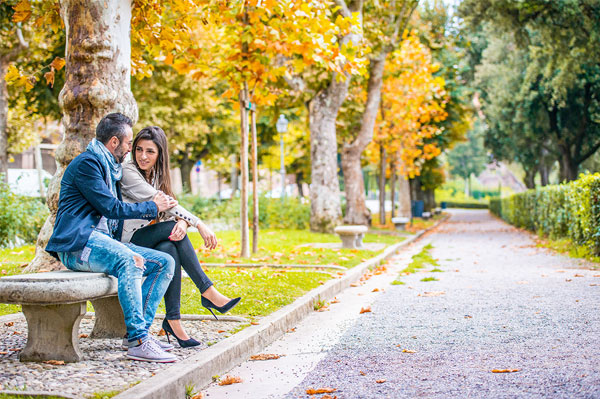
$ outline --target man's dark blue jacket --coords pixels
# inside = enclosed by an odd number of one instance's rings
[[[67,167],[62,179],[57,214],[52,235],[45,249],[56,258],[56,252],[71,252],[81,250],[85,247],[90,235],[103,215],[108,219],[119,220],[118,229],[114,239],[120,240],[124,219],[144,219],[151,220],[157,218],[158,208],[154,201],[150,201],[134,204],[121,202],[120,184],[117,184],[117,198],[114,197],[109,188],[108,173],[94,154],[86,151],[75,158]]]

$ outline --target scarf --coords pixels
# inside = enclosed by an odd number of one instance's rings
[[[95,155],[97,159],[101,162],[110,179],[110,183],[107,178],[107,183],[112,194],[116,199],[116,183],[122,179],[122,165],[116,161],[111,152],[100,142],[94,138],[88,145],[86,149],[88,151]],[[112,236],[116,232],[118,225],[118,220],[107,219],[107,224]]]

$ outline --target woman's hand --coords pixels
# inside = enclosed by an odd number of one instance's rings
[[[179,241],[185,238],[185,237],[187,233],[188,224],[183,220],[179,220],[175,225],[170,234],[169,239],[172,241]]]
[[[216,236],[209,227],[204,224],[203,222],[199,221],[196,227],[197,227],[198,230],[204,241],[205,245],[205,247],[211,250],[215,249],[217,245],[217,240]]]

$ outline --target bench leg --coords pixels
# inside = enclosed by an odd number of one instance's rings
[[[92,338],[121,338],[126,334],[126,329],[123,312],[117,296],[108,297],[94,300],[91,301],[95,311],[95,321],[93,329],[90,336]]]
[[[350,249],[356,248],[356,236],[354,235],[340,235],[340,237],[342,241],[342,247],[345,248],[352,248]]]
[[[355,243],[355,247],[358,248],[364,248],[362,240],[364,236],[365,235],[361,233],[357,235]]]
[[[81,320],[86,312],[86,302],[79,303],[42,306],[44,305],[22,305],[22,310],[26,318],[28,327],[28,336],[26,346],[19,355],[19,360],[23,362],[34,361],[38,362],[50,360],[61,360],[67,362],[78,362],[83,357],[78,345],[79,337],[79,325]]]

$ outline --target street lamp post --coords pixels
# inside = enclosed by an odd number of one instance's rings
[[[280,160],[280,170],[282,186],[281,191],[281,198],[283,199],[285,196],[285,175],[284,156],[284,152],[283,133],[287,132],[288,121],[284,115],[280,114],[278,119],[276,123],[276,129],[280,136],[280,151],[281,155]]]

